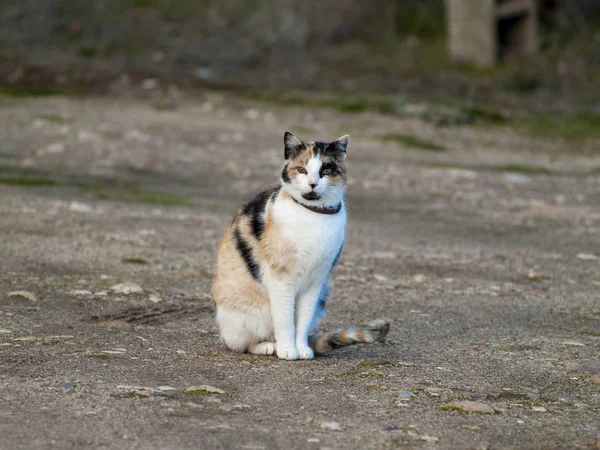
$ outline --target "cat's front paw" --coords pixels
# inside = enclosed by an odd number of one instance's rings
[[[276,352],[277,352],[277,356],[279,359],[292,360],[297,360],[299,356],[297,351],[296,348],[290,347],[285,348],[281,347],[278,346]]]
[[[307,347],[300,347],[297,349],[299,358],[300,359],[310,360],[314,358],[314,353],[312,349],[310,347],[306,346]]]

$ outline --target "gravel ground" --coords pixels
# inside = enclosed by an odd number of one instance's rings
[[[183,97],[175,106],[135,97],[0,99],[0,449],[69,448],[204,449],[473,448],[600,448],[600,155],[600,142],[545,141],[504,128],[476,126],[435,127],[420,121],[367,113],[355,115],[309,107],[285,108],[209,92]],[[344,254],[333,276],[333,293],[324,329],[357,325],[381,318],[392,322],[386,345],[347,348],[311,361],[286,362],[274,358],[229,353],[219,342],[209,293],[217,244],[226,225],[241,202],[277,180],[283,155],[282,136],[287,129],[304,139],[332,139],[349,132],[349,228]],[[380,138],[388,134],[411,135],[446,149],[431,151]]]

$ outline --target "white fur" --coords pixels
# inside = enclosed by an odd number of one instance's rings
[[[317,325],[320,318],[316,307],[321,290],[328,279],[333,262],[344,242],[346,219],[346,212],[343,206],[339,213],[332,215],[319,214],[309,210],[289,199],[276,202],[273,206],[274,219],[282,223],[287,238],[294,242],[297,252],[297,264],[294,271],[282,280],[269,272],[265,273],[264,281],[270,296],[271,308],[278,357],[285,359],[312,359],[314,355],[308,344],[308,335]]]
[[[341,209],[336,215],[321,214],[311,211],[289,198],[279,196],[274,204],[268,203],[268,212],[273,214],[273,219],[281,224],[286,238],[294,243],[297,263],[291,273],[283,277],[272,272],[270,268],[261,264],[262,281],[267,290],[270,300],[270,308],[246,312],[216,311],[222,338],[230,349],[260,354],[273,354],[275,350],[280,359],[312,359],[314,355],[308,344],[309,333],[317,326],[324,313],[317,308],[319,297],[328,280],[333,263],[344,242],[346,221],[346,211],[343,203],[344,185],[331,186],[327,177],[320,178],[319,173],[322,163],[318,157],[313,157],[306,166],[307,174],[298,174],[288,183],[282,183],[282,188],[298,202],[317,207],[336,208],[341,202]],[[321,198],[307,201],[302,195],[313,191],[311,184],[316,184],[314,190]],[[301,145],[300,141],[290,134],[286,134],[286,145]],[[338,140],[345,149],[348,139],[347,134]]]
[[[286,238],[295,243],[297,263],[292,272],[283,278],[275,274],[267,267],[261,267],[262,277],[270,298],[270,308],[257,309],[246,312],[234,312],[218,308],[216,317],[221,333],[221,338],[231,350],[242,352],[246,351],[259,354],[272,354],[276,348],[278,358],[291,360],[300,359],[312,359],[314,355],[308,344],[308,336],[317,326],[324,313],[317,309],[319,294],[328,280],[332,265],[341,248],[345,236],[346,212],[343,203],[343,189],[338,190],[337,204],[342,201],[342,207],[338,214],[331,215],[319,214],[309,210],[288,198],[278,198],[276,202],[268,206],[276,221],[281,222]],[[284,184],[283,190],[292,187],[288,184]],[[298,201],[309,203],[299,196]]]

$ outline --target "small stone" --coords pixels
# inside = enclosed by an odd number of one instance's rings
[[[92,295],[99,297],[103,297],[108,295],[108,291],[97,291],[99,292],[96,292]]]
[[[600,375],[594,375],[591,377],[591,381],[597,384],[600,384]]]
[[[541,412],[547,412],[547,409],[544,407],[538,406],[534,406],[533,408],[532,406],[532,411]]]
[[[333,431],[341,431],[342,429],[341,425],[339,423],[332,421],[328,421],[324,420],[319,422],[319,426],[324,429],[326,430]]]
[[[417,439],[430,443],[437,443],[439,440],[439,438],[434,436],[424,435],[419,435],[418,434]]]
[[[306,442],[311,443],[316,443],[320,442],[320,440],[316,438],[308,438],[306,441]]]
[[[154,303],[158,303],[162,301],[162,298],[157,295],[153,294],[151,296],[150,294],[149,300]]]
[[[88,213],[92,211],[93,211],[93,209],[90,205],[80,202],[76,201],[72,201],[69,205],[69,210],[75,212]]]
[[[476,431],[481,429],[481,427],[474,425],[464,425],[461,427],[467,430]]]
[[[585,344],[580,342],[569,340],[563,340],[565,341],[561,341],[560,344],[568,346],[572,346],[583,347],[587,345]]]
[[[426,280],[426,276],[422,274],[418,274],[413,277],[413,278],[415,282],[420,283],[424,282]]]
[[[585,253],[579,253],[578,255],[577,253],[577,258],[581,260],[590,261],[600,261],[600,257],[593,254]]]
[[[126,295],[131,294],[144,293],[143,289],[137,284],[132,282],[127,282],[123,283],[117,284],[110,288],[110,290],[116,293]]]
[[[398,395],[403,398],[407,398],[416,397],[416,396],[413,392],[405,390],[402,390],[398,392]]]
[[[37,299],[33,293],[26,291],[13,291],[8,293],[8,297],[20,297],[31,301],[36,303]]]
[[[187,353],[183,350],[180,349],[175,352],[178,354],[185,354]]]
[[[538,272],[533,269],[530,269],[528,272],[528,278],[535,281],[538,280],[545,278],[542,274]]]
[[[75,387],[74,383],[68,382],[63,382],[59,384],[61,388],[65,389],[66,392],[69,392],[75,389]]]
[[[490,414],[494,414],[495,410],[490,405],[478,402],[468,401],[456,401],[449,403],[441,408],[448,410],[457,410],[470,413]]]
[[[479,344],[474,347],[473,346],[473,350],[478,352],[482,352],[487,350],[487,346],[483,344]]]
[[[212,386],[206,385],[202,385],[198,386],[194,386],[188,387],[183,389],[184,392],[191,394],[199,393],[208,394],[213,394],[222,395],[226,394],[226,391]]]
[[[14,333],[10,330],[4,329],[0,329],[0,334],[12,334]]]
[[[374,274],[373,276],[375,280],[380,281],[378,282],[383,282],[388,280],[388,278],[386,276],[378,274]]]
[[[111,350],[110,350],[101,351],[101,353],[107,354],[118,355],[122,355],[124,353],[123,351]]]
[[[531,178],[528,177],[524,175],[517,173],[509,172],[504,174],[504,178],[507,182],[515,184],[523,184],[531,182]]]
[[[439,397],[443,391],[447,390],[445,389],[434,387],[429,387],[424,389],[424,392],[429,395],[435,397]]]
[[[91,291],[87,290],[71,290],[69,293],[72,295],[80,296],[84,296],[93,295],[93,294]]]

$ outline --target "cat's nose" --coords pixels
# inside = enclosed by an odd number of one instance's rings
[[[313,190],[317,187],[318,183],[315,181],[311,181],[310,180],[309,185]]]

